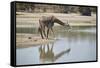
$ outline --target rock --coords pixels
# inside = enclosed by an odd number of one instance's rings
[[[28,37],[28,39],[33,39],[30,37]]]

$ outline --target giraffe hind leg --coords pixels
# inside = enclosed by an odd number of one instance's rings
[[[41,29],[39,27],[38,31],[40,32],[42,39],[44,39],[43,34]]]

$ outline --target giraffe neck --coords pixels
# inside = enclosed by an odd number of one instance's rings
[[[64,23],[60,20],[56,18],[54,22],[59,24],[63,26],[66,24]]]

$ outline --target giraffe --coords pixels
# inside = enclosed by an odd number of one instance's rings
[[[64,23],[60,20],[54,16],[53,15],[51,16],[46,17],[48,16],[42,16],[39,20],[39,26],[38,30],[40,33],[43,40],[44,38],[48,39],[48,36],[50,29],[53,33],[54,34],[53,28],[54,24],[54,23],[58,23],[59,25],[66,26],[70,28],[70,26],[67,21],[67,23]],[[47,31],[45,33],[45,28],[47,28]]]

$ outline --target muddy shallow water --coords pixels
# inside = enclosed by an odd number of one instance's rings
[[[16,51],[16,61],[17,65],[21,65],[36,64],[53,63],[70,62],[87,61],[92,61],[96,60],[96,27],[74,27],[69,31],[68,32],[65,28],[61,27],[54,27],[55,34],[55,38],[57,39],[59,39],[54,42],[46,44],[34,46],[34,45],[30,47],[24,48],[25,47],[21,48],[17,48]],[[23,33],[38,34],[37,29],[38,28],[17,28],[17,33]],[[52,36],[52,33],[49,34]]]

